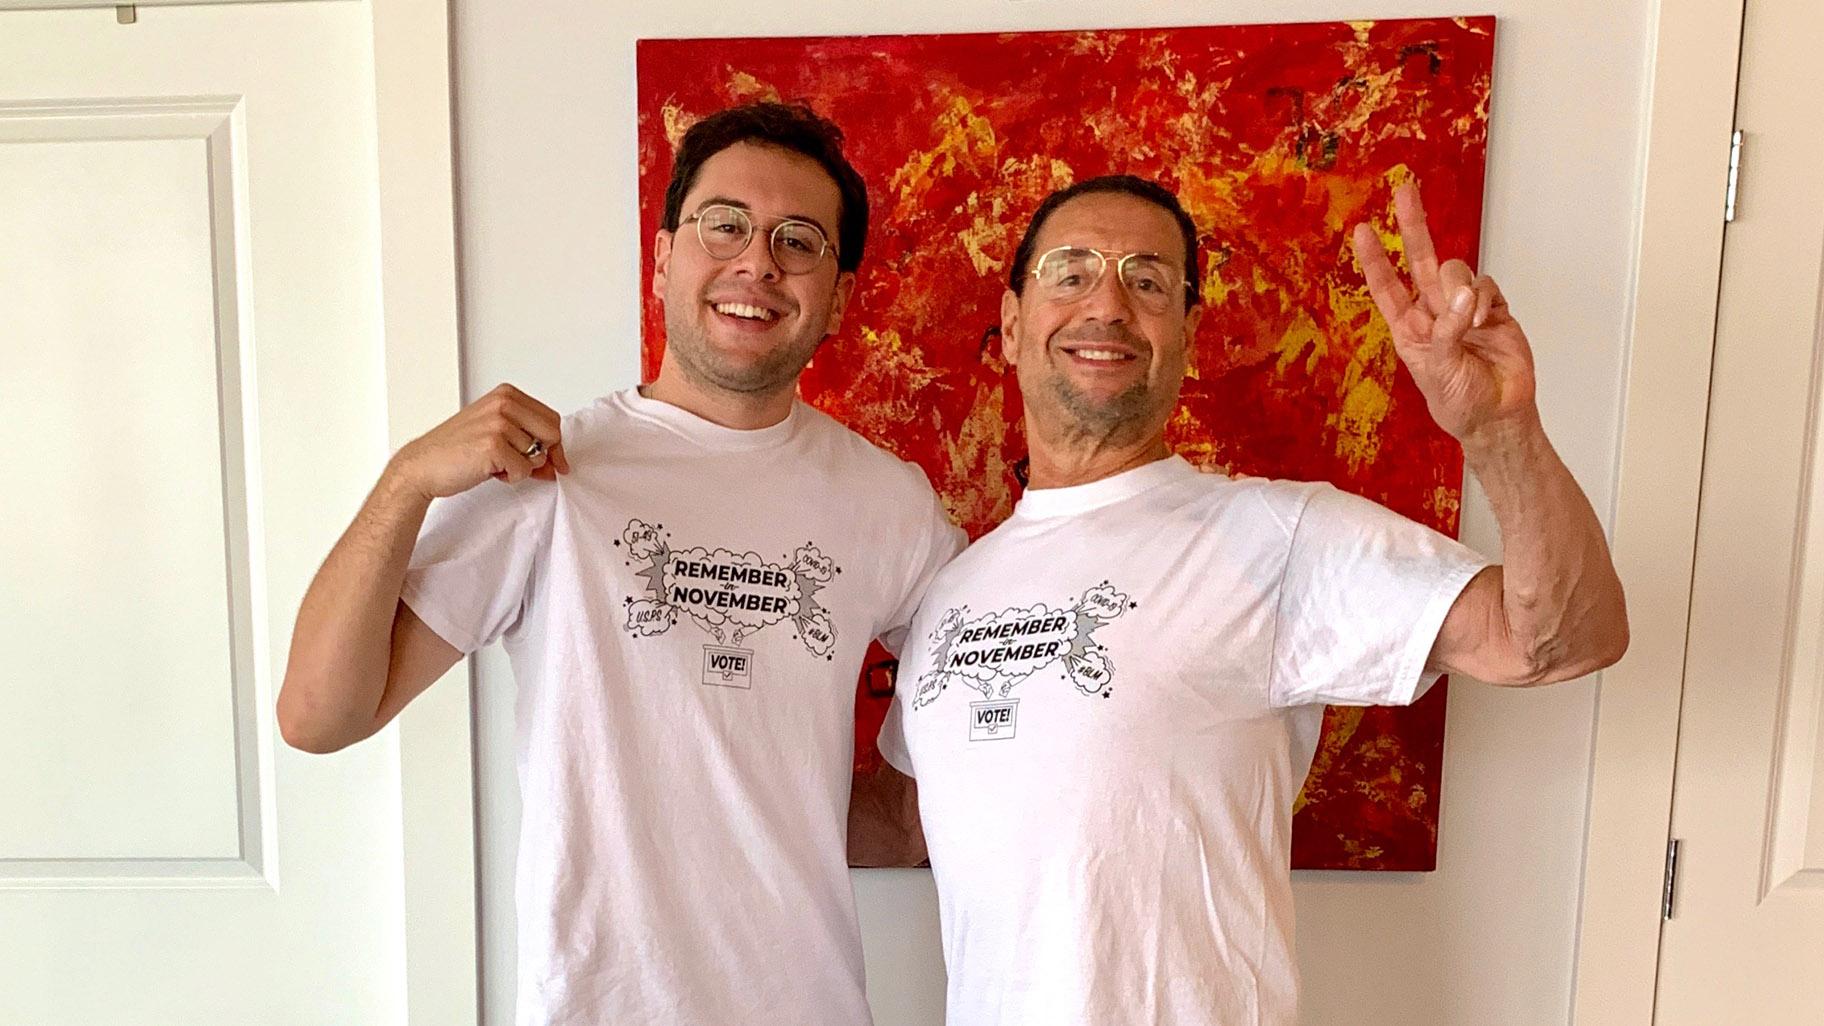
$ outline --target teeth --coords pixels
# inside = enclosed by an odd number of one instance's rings
[[[713,306],[715,310],[726,315],[747,319],[766,321],[772,321],[776,315],[770,310],[752,305],[737,303],[720,303]]]
[[[1073,351],[1075,355],[1085,359],[1110,362],[1128,359],[1127,354],[1115,351],[1094,349],[1081,349]]]

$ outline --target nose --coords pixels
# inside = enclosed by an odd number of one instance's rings
[[[1132,299],[1115,268],[1110,265],[1092,290],[1080,300],[1082,310],[1092,318],[1107,323],[1126,323],[1133,319],[1134,311]]]
[[[746,274],[761,281],[774,282],[780,280],[783,274],[772,255],[770,234],[762,231],[756,226],[745,249],[730,261],[736,274]]]

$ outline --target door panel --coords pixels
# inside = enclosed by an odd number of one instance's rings
[[[1824,464],[1824,418],[1820,418],[1820,302],[1824,287],[1824,142],[1815,129],[1815,104],[1824,93],[1824,69],[1813,56],[1824,41],[1824,10],[1812,0],[1751,0],[1747,8],[1737,124],[1744,133],[1741,200],[1726,237],[1672,825],[1682,847],[1673,916],[1663,928],[1656,1021],[1667,1026],[1749,1022],[1762,1026],[1817,1023],[1824,1004],[1824,809]]]
[[[0,1022],[43,1024],[377,1024],[405,1022],[400,771],[393,732],[328,760],[291,751],[278,741],[271,711],[298,601],[316,566],[370,484],[387,450],[385,351],[381,326],[372,13],[363,2],[145,8],[126,26],[109,10],[0,12],[0,424],[0,636],[7,658],[0,694]]]

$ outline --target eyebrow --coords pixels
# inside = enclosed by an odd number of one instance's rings
[[[700,213],[703,208],[710,205],[727,205],[750,213],[757,212],[746,202],[735,198],[723,196],[712,196],[704,199],[694,208],[694,212]],[[792,220],[808,223],[816,227],[828,239],[832,233],[817,219],[809,215],[797,213],[780,215],[782,220]]]

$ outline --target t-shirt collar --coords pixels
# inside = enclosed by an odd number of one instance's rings
[[[633,416],[656,423],[706,448],[724,451],[744,451],[762,449],[788,441],[802,421],[801,403],[795,399],[785,419],[776,424],[756,429],[736,429],[714,423],[678,406],[642,395],[637,388],[629,388],[606,397],[607,401],[621,404]]]
[[[1174,455],[1089,483],[1059,488],[1027,489],[1016,506],[1014,515],[1018,517],[1050,517],[1077,514],[1119,502],[1161,485],[1200,473],[1179,455]]]

